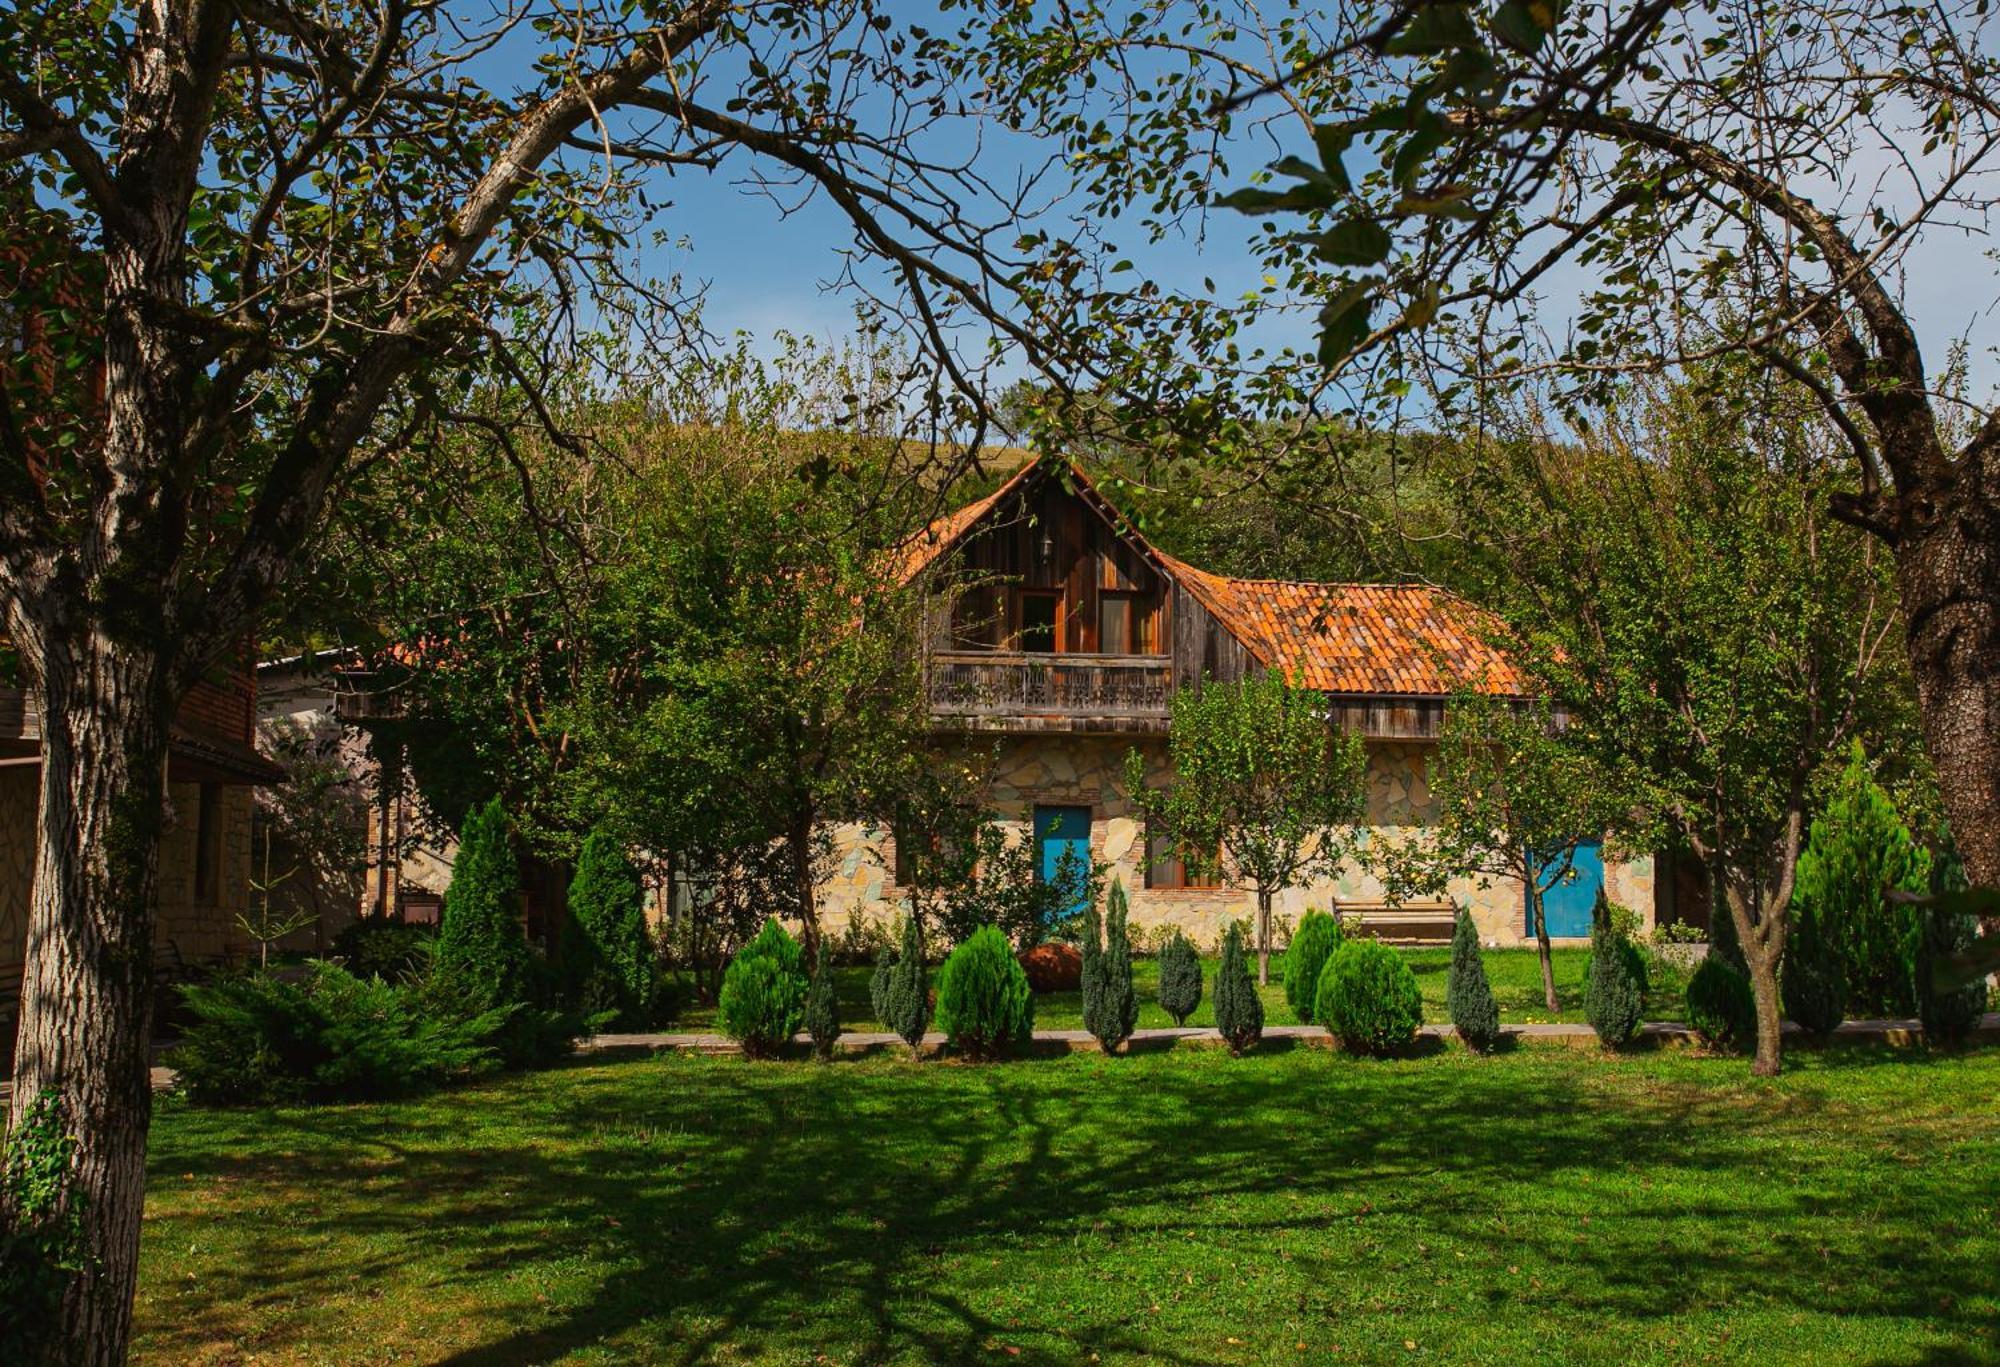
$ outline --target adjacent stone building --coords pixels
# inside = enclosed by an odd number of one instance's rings
[[[1146,828],[1125,787],[1126,755],[1135,749],[1146,757],[1149,784],[1168,784],[1164,737],[1175,690],[1272,669],[1325,696],[1331,716],[1366,739],[1371,836],[1396,838],[1425,823],[1433,810],[1425,777],[1449,694],[1467,686],[1505,695],[1523,687],[1514,669],[1491,645],[1477,608],[1427,586],[1299,583],[1229,578],[1199,570],[1153,547],[1075,468],[1047,459],[1024,468],[992,495],[939,520],[909,546],[901,572],[932,597],[924,671],[934,729],[989,765],[985,799],[995,817],[1038,846],[1038,866],[1047,867],[1057,847],[1082,845],[1128,888],[1135,926],[1178,926],[1202,944],[1214,944],[1229,921],[1254,914],[1254,891],[1246,887],[1202,886]],[[1517,944],[1527,936],[1525,893],[1514,881],[1459,879],[1438,902],[1391,906],[1370,870],[1355,861],[1331,881],[1286,893],[1276,908],[1281,917],[1335,905],[1385,938],[1446,939],[1455,905],[1468,906],[1488,944]],[[897,882],[894,831],[850,825],[839,832],[839,865],[822,902],[829,924],[898,915],[906,897]],[[1652,924],[1657,896],[1652,857],[1605,861],[1593,843],[1579,853],[1576,874],[1547,898],[1551,929],[1560,939],[1585,936],[1598,888]]]

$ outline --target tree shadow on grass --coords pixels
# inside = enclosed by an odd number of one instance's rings
[[[365,1283],[425,1277],[480,1341],[441,1358],[461,1365],[539,1362],[607,1344],[625,1358],[695,1363],[715,1356],[955,1361],[1016,1347],[1018,1361],[1074,1361],[1094,1353],[1188,1363],[1235,1360],[1243,1354],[1166,1335],[1131,1295],[1102,1297],[1045,1274],[1040,1262],[1100,1258],[1109,1277],[1129,1242],[1186,1239],[1188,1274],[1225,1255],[1299,1284],[1298,1304],[1331,1319],[1356,1313],[1354,1232],[1401,1257],[1432,1245],[1503,1245],[1514,1264],[1550,1271],[1545,1286],[1510,1281],[1482,1286],[1483,1312],[1644,1323],[1744,1297],[1776,1313],[1806,1311],[1932,1322],[1974,1342],[1993,1289],[1991,1269],[1956,1255],[1947,1237],[1872,1249],[1848,1230],[1830,1251],[1825,1220],[1884,1199],[1909,1169],[1842,1164],[1837,1149],[1794,1152],[1789,1140],[1839,1122],[1821,1089],[1775,1094],[1671,1075],[1636,1090],[1567,1059],[1503,1067],[1460,1056],[1377,1064],[1305,1050],[1241,1063],[1209,1051],[1147,1059],[1074,1058],[987,1068],[880,1061],[823,1068],[704,1059],[611,1064],[492,1084],[412,1105],[192,1118],[158,1156],[156,1182],[186,1174],[324,1193],[334,1210],[262,1230],[238,1268],[215,1270],[176,1301],[177,1324],[154,1332],[184,1346],[214,1340],[247,1298],[310,1298],[328,1275],[314,1219],[369,1253],[338,1270]],[[528,1297],[491,1307],[496,1279],[568,1276],[545,1310]],[[1994,1207],[1992,1164],[1952,1179],[1968,1213]],[[1536,1202],[1574,1193],[1576,1219],[1551,1218]],[[281,1318],[259,1345],[282,1348],[288,1332]]]

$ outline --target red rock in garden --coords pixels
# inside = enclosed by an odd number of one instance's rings
[[[1022,965],[1032,989],[1036,993],[1079,990],[1081,981],[1081,954],[1077,947],[1065,944],[1044,944],[1018,953],[1017,958]]]

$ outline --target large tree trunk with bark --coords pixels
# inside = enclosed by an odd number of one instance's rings
[[[1955,486],[1925,500],[1924,516],[1910,519],[1894,547],[1897,578],[1905,618],[1910,662],[1919,695],[1925,742],[1938,774],[1943,804],[1970,879],[1978,885],[2000,886],[2000,486],[1983,476],[1977,462],[1968,464]]]
[[[1778,1076],[1782,1065],[1782,1008],[1778,977],[1785,936],[1785,913],[1789,900],[1790,879],[1782,880],[1787,893],[1782,902],[1775,899],[1759,908],[1755,891],[1733,885],[1726,890],[1725,899],[1751,985],[1755,1009],[1756,1034],[1752,1073],[1757,1076]]]
[[[794,813],[787,838],[806,960],[809,964],[818,962],[821,938],[817,914],[817,885],[813,845],[817,815],[808,806]]]
[[[151,1093],[152,943],[159,838],[164,822],[169,704],[157,665],[94,632],[79,642],[49,642],[41,692],[43,741],[41,806],[10,1123],[46,1089],[58,1094],[66,1127],[78,1142],[71,1198],[81,1200],[87,1267],[73,1282],[51,1334],[48,1358],[64,1363],[121,1364],[126,1356],[137,1267]]]

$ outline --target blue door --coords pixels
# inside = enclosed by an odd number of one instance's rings
[[[1538,879],[1543,888],[1543,908],[1551,937],[1588,937],[1592,929],[1592,914],[1604,877],[1600,842],[1593,840],[1578,844],[1565,871],[1559,859],[1544,865]],[[1534,931],[1524,893],[1524,932],[1532,937]]]
[[[1049,883],[1067,881],[1075,887],[1070,911],[1079,913],[1085,909],[1085,892],[1090,864],[1091,809],[1087,807],[1057,806],[1036,806],[1033,813],[1037,853],[1036,867],[1042,880]]]

